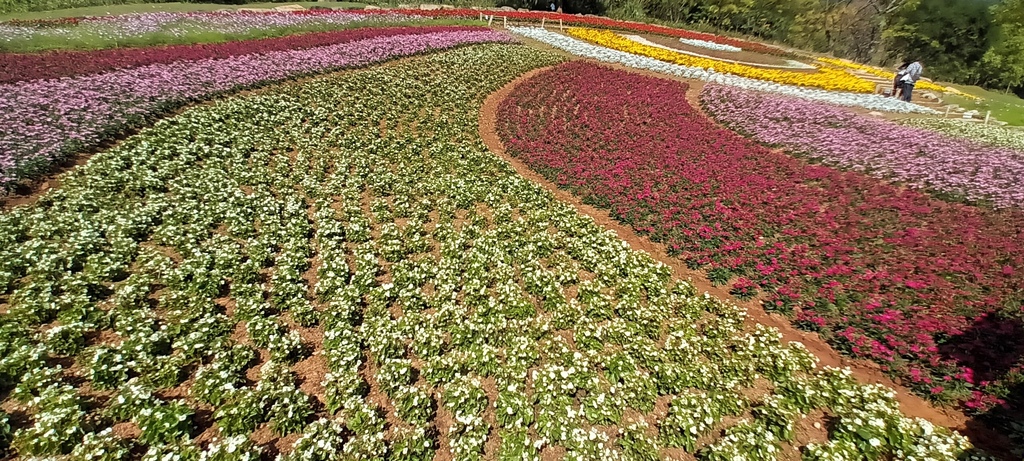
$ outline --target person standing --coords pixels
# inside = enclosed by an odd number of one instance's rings
[[[923,71],[923,67],[920,62],[916,60],[912,60],[912,62],[907,66],[901,79],[901,86],[902,90],[901,99],[907,102],[911,102],[912,92],[916,83],[920,78]]]
[[[905,73],[907,67],[910,63],[902,63],[898,68],[893,80],[893,85],[891,91],[890,96],[894,98],[900,98],[901,96],[900,92],[902,85],[901,80]]]

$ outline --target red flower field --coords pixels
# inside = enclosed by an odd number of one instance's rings
[[[799,326],[814,330],[851,356],[873,359],[918,392],[939,401],[960,403],[982,410],[1004,401],[1013,386],[1020,386],[1024,342],[1021,301],[1024,290],[1024,214],[1018,209],[999,211],[943,201],[860,174],[807,163],[759,145],[717,125],[687,104],[686,85],[575,61],[545,72],[517,87],[500,108],[498,131],[510,153],[585,201],[609,209],[615,217],[668,246],[692,267],[704,269],[712,283],[726,285],[740,298],[759,297],[767,309],[790,314]]]

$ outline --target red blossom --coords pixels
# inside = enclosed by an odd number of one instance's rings
[[[616,218],[665,245],[690,266],[704,269],[710,278],[747,297],[758,287],[766,308],[794,314],[794,323],[818,331],[840,350],[881,363],[891,373],[923,384],[918,390],[927,395],[930,382],[943,381],[942,390],[954,397],[969,395],[964,389],[975,380],[987,382],[970,401],[980,405],[993,405],[995,389],[1020,371],[1024,354],[1024,329],[1017,308],[1024,286],[1024,212],[1017,208],[996,210],[945,201],[859,173],[815,165],[759,145],[715,124],[688,105],[685,84],[612,69],[575,61],[548,71],[517,87],[499,109],[498,131],[510,153],[585,200],[605,205]]]

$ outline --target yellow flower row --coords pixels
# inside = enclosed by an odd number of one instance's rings
[[[835,58],[816,58],[820,62],[832,66],[841,68],[858,70],[892,80],[896,73],[874,67]],[[978,98],[953,88],[948,89],[940,85],[924,80],[920,80],[914,87],[924,90],[940,92],[950,92],[965,97],[973,99]]]
[[[813,73],[796,72],[776,69],[764,69],[746,65],[725,62],[707,58],[693,56],[639,43],[621,36],[612,31],[584,28],[569,28],[568,35],[608,48],[648,57],[671,63],[693,67],[699,67],[739,76],[784,84],[818,88],[829,90],[865,93],[874,93],[875,84],[841,70],[825,67]]]

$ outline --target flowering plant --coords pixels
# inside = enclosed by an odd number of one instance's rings
[[[611,31],[581,28],[570,28],[567,33],[571,36],[591,42],[611,49],[649,57],[663,61],[689,67],[695,67],[709,69],[726,74],[789,85],[818,88],[834,91],[845,91],[859,93],[873,93],[875,88],[874,84],[843,71],[822,67],[811,73],[774,69],[765,69],[746,65],[686,54],[660,47],[648,45],[622,36]]]
[[[786,154],[764,148],[720,127],[688,106],[684,84],[579,63],[561,66],[516,89],[500,108],[498,131],[510,153],[587,202],[602,204],[618,219],[662,243],[694,269],[706,269],[708,275],[742,296],[755,296],[769,310],[790,314],[799,326],[817,331],[843,352],[879,362],[889,373],[903,378],[925,397],[980,408],[993,406],[1017,379],[1020,361],[1018,296],[1024,264],[1019,229],[1024,228],[1024,216],[1019,209],[990,209],[945,202],[913,189],[894,186],[869,176],[805,163]],[[750,130],[774,133],[780,143],[801,143],[788,127],[814,115],[815,110],[788,110],[783,103],[806,108],[812,104],[710,85],[703,95],[710,112],[732,121],[724,107],[762,107],[758,115],[745,114],[768,128],[743,120]],[[848,137],[829,141],[820,148],[852,153],[851,145],[870,150],[882,140],[851,128]],[[845,122],[841,110],[826,106],[820,109],[833,115],[813,125],[826,132]],[[694,340],[682,335],[666,344],[692,347]],[[661,372],[669,376],[681,372],[665,366]],[[866,160],[877,169],[881,164],[878,156]],[[719,375],[739,379],[747,374]],[[767,99],[780,104],[757,105]]]
[[[748,91],[721,85],[708,85],[702,90],[701,101],[704,108],[718,121],[765,144],[781,147],[827,165],[865,173],[917,188],[937,192],[940,197],[961,197],[974,201],[989,201],[1000,207],[1016,206],[1024,202],[1024,191],[1020,190],[1018,178],[1024,174],[1024,150],[991,147],[921,129],[902,127],[896,123],[859,114],[849,110],[824,104]]]
[[[509,27],[514,33],[534,39],[576,55],[631,67],[749,89],[792,96],[813,101],[819,101],[841,106],[860,107],[873,110],[906,113],[937,113],[932,109],[895,99],[873,94],[828,91],[819,89],[787,85],[722,73],[700,67],[685,66],[627,52],[594,45],[568,36],[534,27]]]
[[[676,434],[662,426],[658,405],[680,394],[719,395],[721,407],[742,401],[748,425],[721,418],[730,441],[709,430],[706,453],[729,453],[734,433],[743,443],[781,438],[804,414],[791,408],[823,408],[842,419],[856,409],[911,427],[884,396],[819,370],[804,347],[783,341],[775,329],[751,324],[739,307],[696,291],[694,286],[528,179],[486,149],[478,136],[479,102],[523,72],[563,61],[557,55],[518,45],[488,43],[288,85],[195,108],[156,124],[72,171],[36,203],[0,213],[0,261],[10,261],[12,282],[3,290],[11,304],[1,326],[22,362],[3,369],[17,390],[3,408],[27,403],[26,418],[13,421],[18,455],[67,456],[87,435],[128,420],[141,430],[132,450],[150,460],[255,460],[264,452],[267,432],[293,438],[294,444],[273,440],[282,460],[484,458],[536,459],[546,452],[563,451],[569,460],[653,458]],[[81,321],[86,344],[79,357],[122,366],[109,375],[94,367],[74,375],[50,358],[43,331]],[[914,448],[930,442],[948,459],[960,455],[963,437],[937,429],[933,438],[903,437]],[[81,263],[97,253],[119,259],[128,248],[125,275],[83,271]],[[272,337],[291,337],[293,331],[310,347],[309,356],[283,357]],[[95,377],[114,390],[109,400],[88,399]],[[173,383],[151,378],[170,364],[188,378]],[[301,326],[294,310],[312,304],[317,326]],[[685,409],[676,409],[673,422],[679,429],[696,426]],[[107,322],[86,322],[91,304],[103,305]],[[614,121],[619,110],[644,110],[626,104],[592,119]],[[313,280],[330,258],[326,284]],[[802,390],[834,387],[842,392],[808,394]],[[203,448],[196,434],[217,437]],[[893,458],[904,445],[882,447]]]
[[[394,29],[395,34],[374,36],[350,41],[341,40],[342,34],[333,38],[340,43],[303,49],[281,50],[233,56],[226,59],[207,59],[161,63],[98,74],[57,80],[36,80],[0,85],[0,164],[0,187],[8,186],[18,179],[36,176],[48,170],[50,164],[80,151],[92,148],[129,130],[146,125],[152,117],[183,105],[233,90],[345,67],[355,67],[382,61],[397,56],[404,56],[471,43],[510,41],[508,34],[484,29],[424,29],[417,35]],[[356,30],[343,35],[360,38],[366,33]]]

